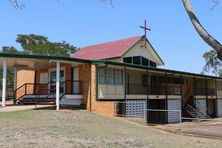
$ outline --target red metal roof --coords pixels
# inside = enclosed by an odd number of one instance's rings
[[[137,36],[135,37],[129,38],[116,41],[109,42],[95,45],[90,46],[82,48],[71,56],[71,57],[75,58],[93,60],[98,60],[112,58],[124,56],[122,55],[133,46],[138,40],[142,38],[142,36]]]

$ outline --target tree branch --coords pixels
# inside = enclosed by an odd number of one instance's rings
[[[24,9],[25,7],[25,5],[19,3],[18,0],[9,0],[10,3],[17,9]]]
[[[186,10],[193,25],[197,32],[204,41],[215,50],[216,50],[218,58],[221,60],[222,60],[222,46],[220,42],[219,42],[209,34],[201,24],[195,14],[192,8],[192,6],[190,0],[182,0],[184,7]]]
[[[221,0],[213,0],[214,5],[213,6],[210,10],[211,12],[220,2],[221,4]]]
[[[113,0],[100,0],[100,2],[108,4],[106,3],[108,3],[113,7],[114,7]]]

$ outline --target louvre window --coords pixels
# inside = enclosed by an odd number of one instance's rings
[[[122,70],[115,69],[109,68],[99,68],[98,73],[98,78],[99,84],[103,84],[118,85],[122,85],[123,83],[123,74]]]
[[[124,64],[125,63],[129,63],[132,64],[132,57],[126,57],[124,58],[123,59]]]
[[[150,62],[150,66],[153,67],[157,67],[157,64],[155,62],[151,61]]]
[[[142,66],[149,66],[149,60],[143,57],[142,58]]]
[[[123,58],[123,62],[126,63],[138,65],[145,66],[157,67],[157,64],[154,62],[148,59],[141,56],[136,56],[132,57],[125,57]]]
[[[222,81],[217,81],[217,88],[218,90],[222,90]]]
[[[141,65],[141,57],[140,56],[136,56],[134,57],[133,58],[133,64],[137,65]]]

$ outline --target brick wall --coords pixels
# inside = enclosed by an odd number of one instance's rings
[[[62,65],[60,66],[65,68],[65,80],[72,80],[72,65],[70,64],[60,64]],[[51,68],[56,68],[56,66],[57,65],[53,64],[48,68],[45,68],[41,69],[36,72],[36,82],[39,83],[40,81],[40,73],[48,73],[50,67]],[[72,89],[71,84],[70,82],[67,82],[66,93],[72,94],[71,93]],[[45,90],[49,87],[47,86],[44,87],[46,88],[42,88]]]
[[[35,79],[35,71],[31,70],[18,70],[17,73],[17,84],[16,88],[18,88],[24,84],[27,83],[34,83]],[[18,98],[23,95],[24,95],[25,89],[25,88],[20,89],[22,90],[17,91],[16,99],[17,98]],[[33,88],[32,86],[28,86],[27,90],[30,94],[31,93],[33,92]]]
[[[83,102],[82,102],[84,106],[87,110],[90,110],[90,105],[91,107],[91,111],[102,115],[110,116],[114,116],[115,114],[115,106],[114,102],[110,101],[97,101],[96,94],[97,93],[96,86],[96,65],[92,65],[90,68],[90,65],[84,64],[85,65],[81,65],[79,71],[80,69],[80,79],[83,83]],[[90,76],[91,78],[91,99],[90,96]],[[91,77],[90,75],[91,72]]]

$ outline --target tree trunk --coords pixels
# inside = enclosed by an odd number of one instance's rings
[[[222,45],[206,31],[199,21],[194,12],[192,8],[192,6],[190,0],[182,0],[184,6],[189,16],[194,27],[203,40],[210,46],[215,50],[217,51],[218,58],[221,60],[222,60]]]

